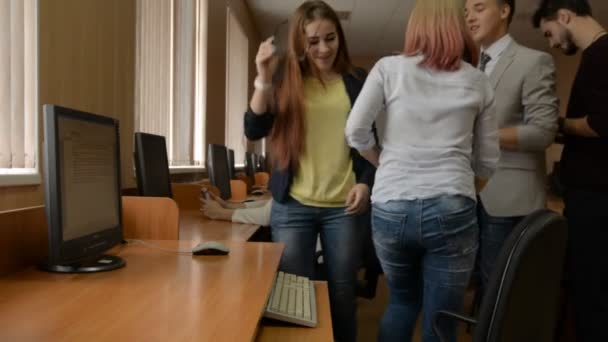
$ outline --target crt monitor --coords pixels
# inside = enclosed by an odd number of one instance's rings
[[[256,172],[258,171],[257,166],[257,155],[254,153],[250,152],[246,152],[245,155],[245,171],[247,176],[251,178],[253,181]]]
[[[138,191],[140,196],[164,197],[172,197],[171,185],[165,137],[147,133],[138,132],[134,133],[135,147],[134,157]]]
[[[121,257],[104,255],[102,253],[123,241],[121,197],[119,131],[118,120],[85,112],[53,105],[44,105],[44,142],[43,147],[45,159],[44,167],[46,208],[49,241],[48,260],[40,267],[45,270],[56,272],[92,272],[112,270],[124,266],[125,262]]]
[[[232,149],[228,149],[228,157],[229,169],[229,173],[230,179],[236,179],[236,170],[235,165],[234,150]]]
[[[267,164],[266,159],[264,155],[259,155],[258,158],[258,171],[263,172],[267,172]]]
[[[231,193],[229,173],[228,153],[225,146],[216,144],[208,144],[207,165],[207,169],[211,184],[217,187],[220,191],[220,197],[225,200],[229,199],[231,197]]]

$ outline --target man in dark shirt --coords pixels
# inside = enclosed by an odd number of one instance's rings
[[[565,187],[565,215],[568,219],[569,229],[569,268],[576,314],[576,327],[577,341],[608,341],[608,253],[608,110],[605,103],[608,98],[608,33],[591,15],[591,9],[587,0],[543,0],[533,19],[534,26],[540,28],[552,47],[562,49],[565,54],[572,55],[582,49],[580,65],[571,92],[566,117],[560,120],[560,131],[564,136],[564,149],[561,160],[562,181]]]

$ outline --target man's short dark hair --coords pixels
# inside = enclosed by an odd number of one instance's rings
[[[561,9],[567,9],[579,16],[591,16],[592,14],[591,8],[587,0],[542,0],[541,4],[534,14],[532,20],[533,26],[536,28],[540,27],[541,20],[555,20],[557,17],[557,12]]]
[[[515,11],[515,0],[498,0],[500,4],[507,4],[510,8],[510,13],[508,19],[508,24],[511,24]]]

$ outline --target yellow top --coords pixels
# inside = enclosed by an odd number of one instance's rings
[[[355,176],[352,169],[352,161],[349,148],[346,143],[344,132],[348,113],[352,107],[344,84],[341,78],[334,81],[325,82],[325,88],[317,78],[306,78],[304,82],[304,93],[305,127],[306,131],[305,142],[305,150],[300,159],[300,166],[294,177],[290,191],[290,195],[304,205],[320,207],[343,207],[348,193],[355,184]]]

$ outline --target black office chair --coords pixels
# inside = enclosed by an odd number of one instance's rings
[[[564,259],[567,241],[567,226],[565,218],[552,211],[544,209],[530,214],[517,225],[506,241],[496,262],[495,270],[491,275],[483,297],[477,319],[446,311],[440,311],[435,314],[433,328],[440,341],[446,341],[441,330],[442,323],[446,323],[446,319],[454,319],[466,322],[474,325],[473,342],[553,342],[555,330]]]

